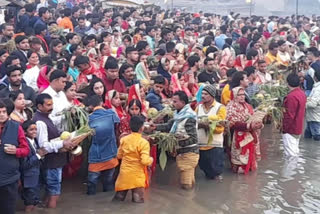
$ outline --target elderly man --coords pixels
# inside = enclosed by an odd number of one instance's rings
[[[223,144],[224,136],[223,138],[224,127],[218,124],[217,125],[214,130],[211,130],[210,123],[214,123],[218,121],[222,121],[226,119],[226,115],[227,115],[225,106],[215,100],[216,93],[216,89],[214,85],[206,85],[202,91],[202,104],[200,104],[196,110],[197,115],[199,123],[198,128],[198,140],[200,148],[200,158],[199,163],[200,169],[204,171],[205,174],[208,179],[222,179],[221,173],[223,172],[224,164],[224,153]],[[209,118],[209,122],[203,122],[202,118]]]
[[[174,118],[165,124],[158,124],[156,125],[152,124],[151,127],[153,129],[164,132],[169,132],[173,134],[177,137],[178,141],[178,145],[176,148],[177,155],[176,160],[177,166],[179,170],[180,176],[180,183],[183,189],[192,189],[195,182],[195,169],[198,163],[199,157],[199,153],[197,131],[197,124],[196,113],[193,111],[188,103],[188,97],[185,92],[181,91],[177,91],[173,96],[172,100],[175,110]]]

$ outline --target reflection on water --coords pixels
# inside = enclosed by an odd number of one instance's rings
[[[301,157],[293,157],[289,158],[283,157],[283,148],[280,139],[280,135],[271,132],[269,127],[263,131],[261,145],[262,159],[259,163],[259,169],[255,172],[250,172],[247,176],[234,174],[228,169],[225,170],[223,183],[205,179],[201,171],[197,170],[197,181],[196,188],[192,191],[185,191],[180,189],[178,185],[178,178],[174,162],[169,162],[168,166],[165,172],[158,170],[151,184],[152,188],[146,193],[146,203],[137,205],[130,202],[131,198],[128,197],[126,203],[111,203],[113,193],[99,193],[95,196],[85,196],[85,186],[81,184],[80,179],[71,180],[66,180],[63,185],[63,194],[56,210],[49,211],[44,209],[38,211],[35,213],[43,213],[58,214],[63,213],[78,214],[87,213],[98,214],[102,213],[133,214],[137,213],[148,214],[194,214],[214,214],[263,213],[267,214],[284,213],[320,213],[320,144],[313,141],[302,141],[300,147]]]

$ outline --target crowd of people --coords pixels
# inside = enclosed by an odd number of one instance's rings
[[[66,167],[80,169],[75,162],[87,165],[87,195],[96,195],[99,177],[103,184],[103,191],[115,191],[114,200],[125,201],[128,190],[132,190],[132,202],[144,202],[144,189],[148,187],[158,159],[157,147],[147,135],[156,131],[174,134],[178,141],[173,153],[179,172],[181,188],[188,190],[195,186],[195,169],[198,165],[207,178],[221,181],[226,159],[230,161],[232,170],[236,173],[248,173],[257,169],[261,157],[260,144],[260,134],[265,122],[248,120],[255,112],[251,102],[264,84],[287,84],[290,90],[283,103],[284,110],[281,130],[285,154],[289,156],[299,156],[299,140],[303,133],[305,120],[306,124],[304,137],[320,141],[320,54],[319,50],[320,30],[320,18],[315,16],[267,17],[242,17],[232,12],[227,16],[201,12],[191,13],[181,10],[166,11],[158,7],[132,8],[121,7],[105,8],[97,1],[68,0],[59,5],[52,1],[44,1],[26,4],[15,13],[8,8],[5,14],[5,23],[1,25],[0,76],[0,211],[7,214],[15,213],[16,203],[20,196],[24,201],[26,212],[31,212],[40,202],[49,208],[55,208],[61,192],[61,184]],[[64,115],[60,113],[73,106],[86,107],[90,127],[95,131],[86,159],[72,156],[70,152],[76,145],[70,138],[63,140],[59,139],[61,132],[66,131]],[[162,118],[158,121],[150,120],[148,113],[151,109],[159,112],[171,105],[175,110],[173,118]],[[45,188],[45,199],[40,198],[40,188]],[[227,128],[232,132],[231,145],[227,139],[229,134]],[[217,121],[216,127],[212,129],[212,121]]]

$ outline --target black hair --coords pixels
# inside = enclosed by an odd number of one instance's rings
[[[252,49],[249,49],[246,55],[246,56],[248,60],[252,60],[254,56],[255,58],[258,54],[258,51],[254,49],[250,48]]]
[[[143,50],[149,45],[147,41],[142,41],[142,40],[138,42],[136,46],[136,48],[139,52]]]
[[[78,6],[74,6],[72,9],[72,15],[80,10],[80,7]]]
[[[20,90],[16,90],[18,91],[11,91],[9,95],[10,100],[13,102],[18,98],[19,94],[23,94],[24,93]]]
[[[124,35],[122,39],[123,42],[126,38],[130,43],[132,40],[132,39],[130,35]]]
[[[0,109],[5,108],[6,108],[7,114],[10,115],[13,110],[13,108],[9,114],[9,109],[7,99],[0,99]]]
[[[142,105],[140,101],[141,100],[136,99],[132,99],[129,103],[128,105],[128,109],[130,109],[134,104],[140,108],[140,112],[142,109]]]
[[[165,84],[165,80],[163,76],[159,75],[155,77],[154,80],[154,84],[159,84],[164,85]]]
[[[22,126],[23,130],[26,132],[28,128],[32,125],[36,125],[36,122],[31,120],[27,120],[23,122],[21,126]]]
[[[219,50],[215,47],[213,47],[209,46],[206,51],[205,55],[207,56],[211,53],[214,53],[218,51]]]
[[[81,15],[78,19],[78,21],[81,20],[86,20],[86,17],[82,16]]]
[[[195,66],[196,63],[200,61],[200,57],[197,55],[194,55],[190,56],[187,60],[189,67],[191,67]]]
[[[80,65],[86,64],[90,64],[90,60],[89,57],[81,55],[79,56],[77,56],[74,61],[74,66],[76,66],[76,67]]]
[[[248,78],[250,75],[255,73],[255,67],[253,66],[248,66],[250,67],[246,67],[244,70],[244,71],[247,75]]]
[[[277,43],[279,47],[286,43],[287,42],[283,40],[279,40],[281,41],[277,41],[279,42]]]
[[[73,83],[68,81],[67,81],[65,86],[64,89],[65,92],[73,86]]]
[[[67,76],[65,72],[61,70],[54,70],[51,74],[49,80],[49,82],[53,82],[51,81],[61,78],[66,78]]]
[[[11,74],[11,73],[18,70],[22,73],[21,74],[24,72],[23,68],[22,68],[18,66],[14,65],[15,66],[8,66],[6,70],[6,73],[9,78]]]
[[[213,61],[214,59],[210,57],[206,57],[205,61],[204,59],[204,63],[206,66],[209,61]]]
[[[269,45],[269,50],[274,50],[274,49],[279,47],[279,45],[275,42],[271,42]]]
[[[94,85],[99,82],[102,83],[102,84],[104,88],[104,92],[102,96],[102,98],[101,96],[103,103],[105,100],[105,96],[107,92],[105,85],[102,79],[98,78],[99,77],[94,77],[91,81],[89,85],[90,92],[89,92],[88,96],[91,96],[96,95],[94,91]]]
[[[315,71],[314,75],[317,79],[318,83],[320,80],[320,69],[315,69]]]
[[[246,73],[244,72],[236,72],[232,75],[232,79],[230,83],[230,89],[232,89],[236,87],[240,86],[240,83],[243,79],[244,81],[244,75],[246,75]]]
[[[28,41],[28,37],[23,35],[18,35],[14,40],[16,44],[18,44],[24,40],[27,39]]]
[[[144,123],[144,118],[140,116],[132,116],[130,120],[130,128],[132,132],[138,132],[140,130]]]
[[[70,40],[72,39],[76,36],[78,35],[75,33],[69,33],[66,35],[66,39],[68,43],[69,41]]]
[[[72,54],[77,50],[80,45],[78,44],[72,44],[69,49],[69,50]]]
[[[27,52],[27,58],[29,59],[33,53],[36,53],[38,56],[40,60],[40,56],[39,53],[36,52],[38,51],[30,50]]]
[[[298,87],[300,84],[300,79],[298,75],[294,73],[290,73],[287,77],[287,82],[290,87]]]
[[[105,64],[105,68],[106,70],[111,69],[117,69],[119,68],[118,63],[116,59],[117,58],[115,58],[111,56],[109,57],[108,58]]]
[[[162,38],[168,34],[172,32],[172,30],[170,29],[166,28],[162,30],[161,33],[161,38]]]
[[[132,52],[137,51],[138,51],[138,49],[134,47],[130,46],[131,47],[127,47],[125,51],[126,55],[127,55]]]
[[[32,3],[28,3],[30,4],[27,4],[23,7],[27,10],[25,11],[31,13],[35,11],[35,5]]]
[[[241,31],[242,35],[246,34],[249,30],[250,28],[247,26],[245,26],[241,28]]]
[[[88,97],[84,99],[84,102],[85,106],[89,107],[90,106],[95,107],[100,106],[102,102],[102,98],[101,97],[97,95],[92,95],[94,96],[88,96]]]
[[[43,17],[41,16],[46,13],[48,10],[48,8],[46,7],[41,7],[38,12],[39,17]]]
[[[308,52],[312,53],[312,55],[316,56],[314,57],[319,57],[320,55],[320,53],[316,47],[310,47],[309,49],[308,47]]]
[[[205,47],[208,46],[210,46],[214,40],[214,37],[212,36],[206,36],[204,40],[202,45]]]
[[[168,42],[167,44],[166,42],[166,47],[167,53],[170,53],[174,51],[176,44],[173,42]]]
[[[36,35],[42,34],[41,33],[41,32],[46,30],[46,27],[43,25],[36,25],[34,29]]]
[[[180,100],[184,102],[186,104],[190,103],[189,102],[189,100],[187,94],[183,91],[178,91],[174,93],[173,96],[178,96]]]
[[[119,70],[119,75],[121,79],[123,76],[123,75],[128,68],[134,68],[131,64],[127,63],[123,63],[125,64],[122,64]]]
[[[164,56],[165,54],[165,50],[161,49],[158,49],[155,53],[154,55],[156,56],[157,55]]]
[[[266,63],[266,61],[264,60],[259,60],[258,63],[258,65]]]
[[[148,26],[146,29],[146,33],[148,36],[149,32],[150,32],[154,29],[156,28],[152,26]]]
[[[70,8],[65,8],[63,12],[65,18],[66,17],[70,17],[72,14],[72,9]]]
[[[41,93],[43,94],[39,94],[36,98],[35,103],[38,108],[38,105],[43,105],[46,99],[52,100],[52,98],[49,94],[45,93]]]

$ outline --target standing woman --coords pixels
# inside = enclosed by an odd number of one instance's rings
[[[58,39],[54,39],[50,44],[50,56],[51,60],[55,62],[58,61],[59,58],[62,57],[62,53],[63,43],[62,41]]]
[[[91,82],[90,81],[89,90],[88,96],[91,96],[96,95],[100,96],[104,104],[106,100],[106,90],[105,86],[103,82],[100,78],[93,78]]]
[[[107,92],[106,100],[105,102],[105,106],[109,108],[114,110],[117,114],[120,119],[120,120],[124,117],[126,117],[126,114],[121,105],[120,94],[120,93],[115,90],[111,90]]]
[[[135,84],[130,87],[128,95],[128,104],[134,99],[136,99],[140,101],[141,105],[141,114],[145,116],[145,117],[147,116],[147,112],[149,108],[149,103],[150,102],[146,101],[146,92],[144,87],[139,84]]]
[[[14,103],[14,109],[10,116],[11,119],[20,123],[22,123],[26,121],[27,120],[31,119],[32,115],[32,111],[30,110],[26,110],[26,100],[25,100],[23,92],[20,90],[16,91],[12,91],[9,96],[10,100]]]
[[[230,123],[230,127],[233,132],[233,135],[231,147],[231,164],[232,168],[235,173],[242,173],[247,174],[250,170],[252,171],[256,170],[257,166],[256,157],[256,144],[258,140],[257,130],[263,128],[262,122],[246,122],[253,114],[253,110],[252,106],[245,102],[245,90],[241,87],[237,87],[232,89],[233,96],[233,100],[230,101],[227,106],[227,119]]]
[[[69,101],[70,105],[81,105],[81,103],[76,97],[76,86],[75,84],[68,81],[67,80],[64,90],[65,93],[68,101]]]
[[[36,92],[40,91],[39,90],[37,83],[37,80],[39,76],[40,72],[39,62],[40,57],[38,53],[36,51],[30,50],[29,50],[27,54],[28,61],[27,68],[23,75],[23,78],[28,86],[29,86]]]

